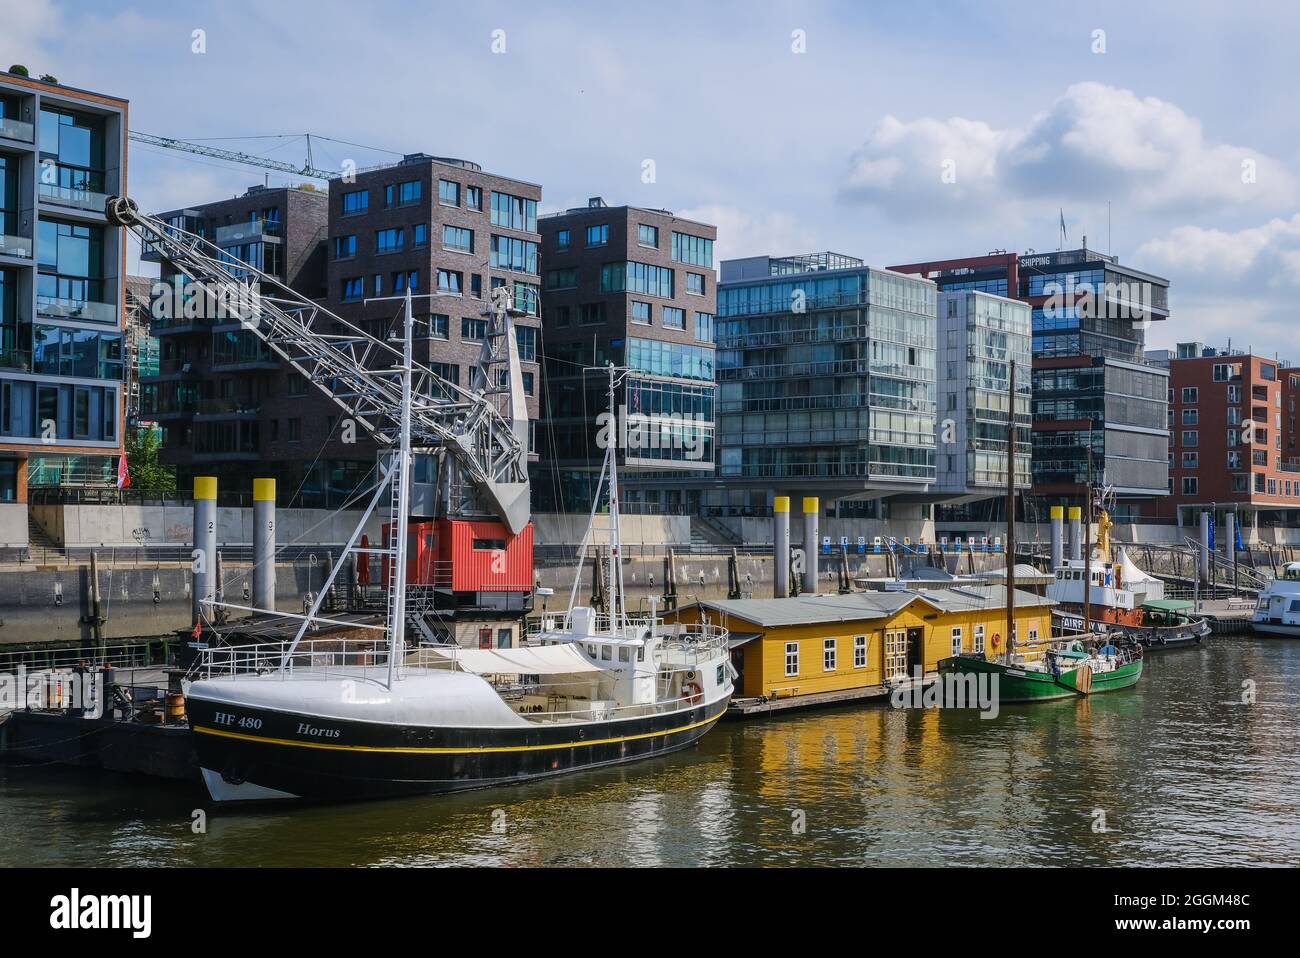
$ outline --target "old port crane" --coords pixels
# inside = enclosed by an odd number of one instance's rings
[[[255,335],[334,402],[381,446],[381,476],[365,515],[373,513],[386,487],[389,493],[384,547],[369,548],[361,541],[362,519],[303,624],[305,630],[349,555],[381,554],[384,561],[384,583],[407,581],[412,602],[389,589],[389,613],[416,626],[426,639],[448,639],[438,609],[485,607],[524,613],[532,582],[532,536],[526,456],[528,423],[508,286],[494,292],[486,340],[468,389],[446,380],[411,359],[405,339],[383,340],[226,253],[201,237],[142,212],[130,197],[110,197],[105,206],[109,223],[125,228],[169,263],[204,300],[189,306],[215,310]],[[404,369],[409,367],[409,444],[415,464],[409,471],[398,469],[404,395]],[[452,562],[452,556],[471,557],[472,543],[493,543],[497,563]],[[392,536],[389,530],[407,528],[408,536]]]

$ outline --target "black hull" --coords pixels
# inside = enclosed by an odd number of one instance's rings
[[[326,803],[449,792],[511,784],[661,755],[690,746],[714,726],[726,710],[728,699],[674,713],[575,726],[530,726],[516,729],[436,728],[346,721],[190,699],[187,705],[198,760],[214,800],[264,800],[292,798]]]

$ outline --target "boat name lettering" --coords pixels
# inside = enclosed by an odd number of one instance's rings
[[[306,723],[299,723],[297,730],[298,734],[321,738],[339,738],[341,735],[341,730],[337,729],[321,728],[310,725]]]
[[[260,729],[262,725],[262,719],[245,716],[238,716],[232,713],[219,712],[215,712],[213,718],[214,724],[231,726],[229,725],[234,725],[241,728]]]

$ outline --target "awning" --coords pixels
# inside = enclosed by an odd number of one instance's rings
[[[1172,612],[1181,612],[1190,610],[1194,608],[1194,602],[1186,600],[1153,600],[1142,604],[1142,608],[1155,611]]]
[[[733,650],[746,644],[751,641],[760,637],[761,633],[755,632],[748,632],[740,633],[732,632],[729,637],[728,644],[728,649]]]
[[[427,647],[407,657],[408,664],[418,664],[424,656],[436,657],[436,661],[455,660],[462,670],[478,674],[565,674],[602,671],[601,666],[588,660],[577,648],[568,644],[508,649],[442,649]]]

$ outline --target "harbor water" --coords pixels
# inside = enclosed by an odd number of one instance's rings
[[[991,721],[972,711],[908,710],[877,703],[719,725],[697,748],[660,759],[510,788],[343,806],[213,809],[202,788],[51,766],[0,765],[0,865],[306,866],[459,865],[497,866],[958,865],[1132,866],[1297,865],[1300,850],[1300,641],[1213,637],[1200,647],[1149,656],[1138,687],[1083,700],[1007,706]],[[206,810],[205,830],[195,831],[197,811]]]

